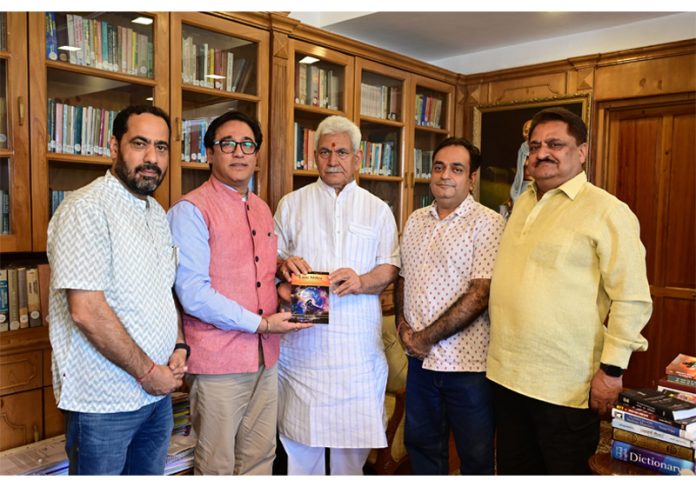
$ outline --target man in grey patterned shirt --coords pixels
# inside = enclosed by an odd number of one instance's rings
[[[176,267],[176,255],[164,210],[151,195],[160,184],[168,167],[170,127],[168,114],[153,106],[132,106],[121,111],[114,120],[111,142],[112,167],[105,175],[71,194],[60,206],[49,224],[47,253],[52,273],[49,303],[51,344],[53,349],[53,381],[56,400],[65,417],[66,449],[70,463],[70,475],[162,475],[173,422],[169,393],[181,385],[187,357],[187,350],[172,292]]]

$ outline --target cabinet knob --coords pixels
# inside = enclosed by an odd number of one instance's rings
[[[25,117],[25,104],[23,98],[23,96],[19,96],[18,99],[18,105],[19,121],[19,125],[22,126],[24,125]]]

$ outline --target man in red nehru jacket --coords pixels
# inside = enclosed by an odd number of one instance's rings
[[[187,194],[170,209],[168,216],[175,244],[181,250],[175,288],[184,312],[184,332],[191,350],[187,378],[191,391],[192,424],[198,436],[194,467],[195,474],[243,475],[248,474],[270,475],[275,456],[277,408],[277,361],[279,353],[280,334],[309,326],[288,321],[291,312],[276,313],[278,303],[275,283],[277,243],[272,216],[268,205],[247,188],[254,173],[262,137],[258,122],[241,112],[230,111],[214,120],[209,126],[204,138],[207,157],[212,169],[210,179],[198,188]]]

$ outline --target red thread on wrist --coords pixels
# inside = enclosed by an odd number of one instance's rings
[[[140,385],[154,369],[156,364],[155,364],[154,360],[150,368],[149,369],[142,377],[138,378],[137,377],[137,381]]]

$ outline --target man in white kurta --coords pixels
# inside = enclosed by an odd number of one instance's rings
[[[396,223],[388,204],[355,184],[354,175],[361,159],[359,129],[348,119],[333,116],[323,121],[316,131],[316,153],[320,176],[319,180],[287,195],[280,201],[275,217],[279,255],[284,260],[279,272],[287,280],[291,273],[325,271],[331,273],[330,323],[287,334],[282,340],[279,364],[279,434],[288,455],[288,473],[302,475],[325,474],[324,448],[331,448],[331,474],[360,474],[370,449],[387,446],[384,422],[384,397],[387,375],[387,366],[381,338],[381,311],[379,294],[396,276],[400,264]]]

